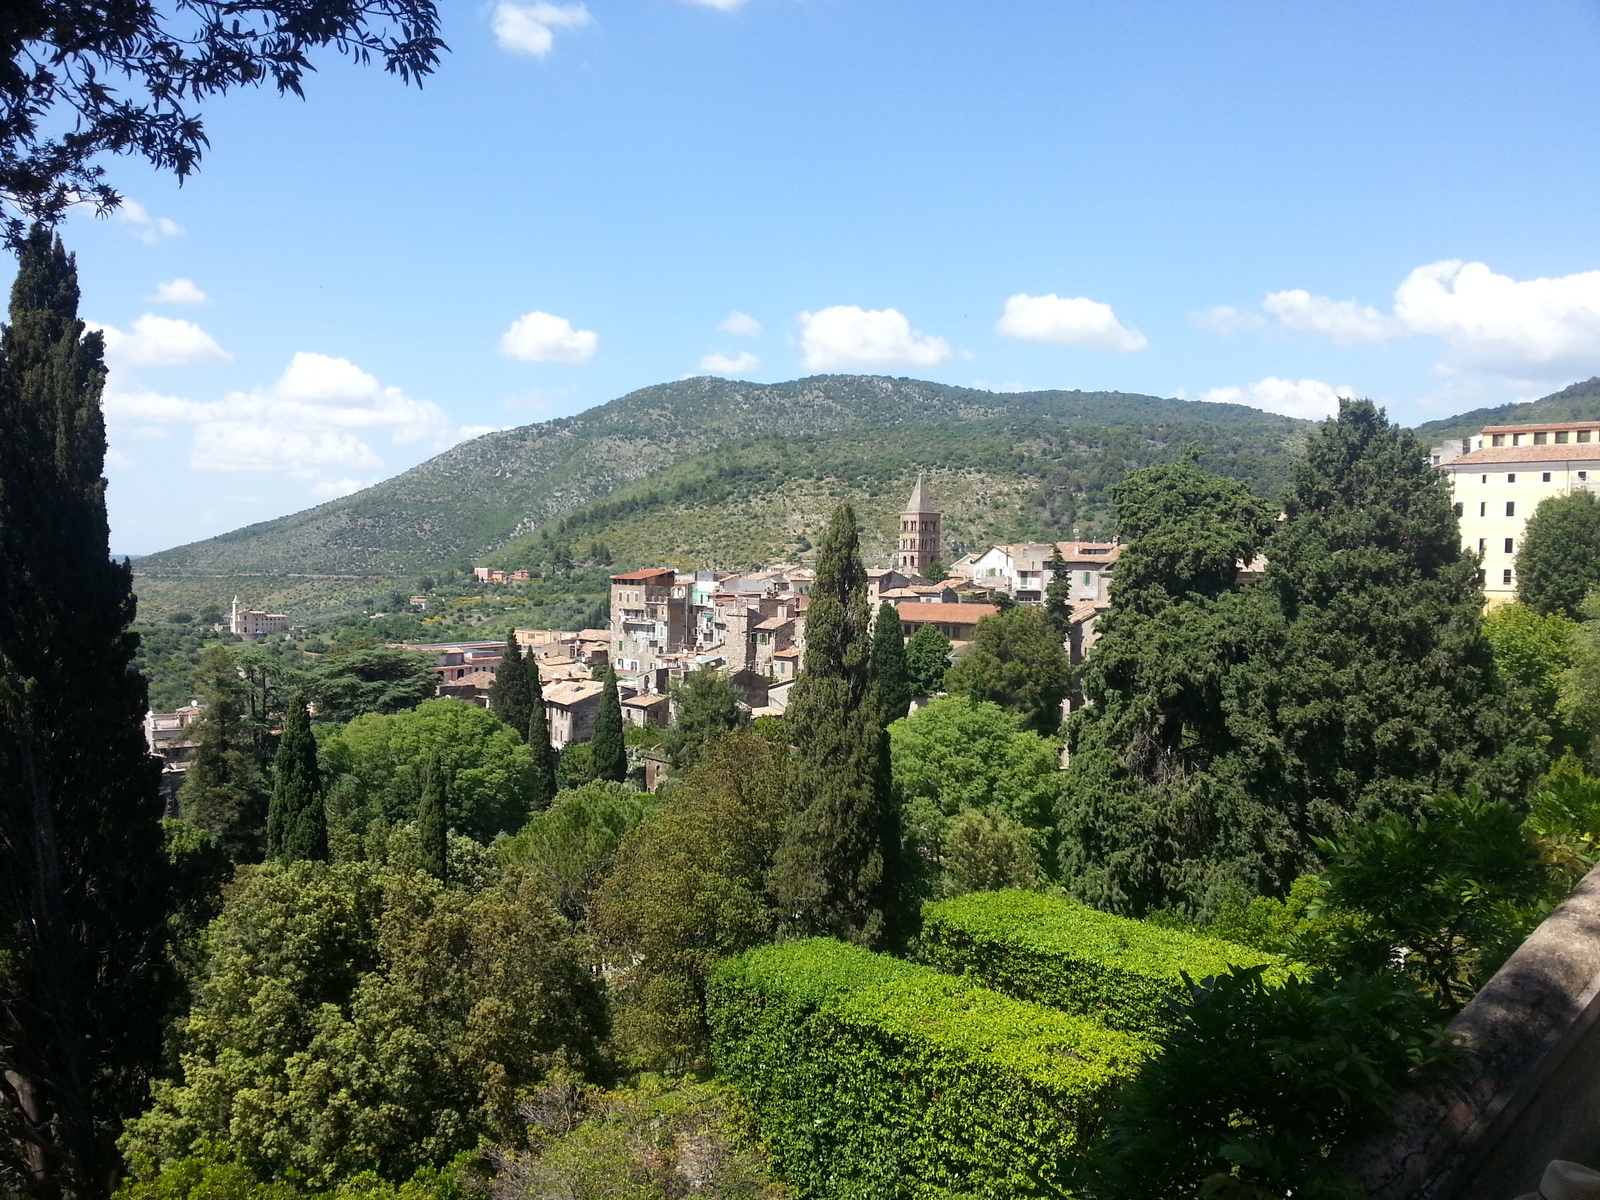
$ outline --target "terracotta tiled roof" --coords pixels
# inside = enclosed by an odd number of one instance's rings
[[[594,681],[573,681],[556,683],[544,690],[543,697],[546,702],[564,707],[574,705],[599,695],[604,690],[604,685]]]
[[[996,605],[981,603],[929,604],[919,602],[907,602],[896,607],[902,621],[912,623],[973,624],[983,617],[991,615],[999,611]]]
[[[1482,464],[1539,462],[1544,463],[1559,463],[1575,461],[1591,462],[1600,459],[1600,443],[1504,447],[1493,447],[1471,452],[1439,465],[1442,467],[1472,467]]]
[[[610,577],[612,582],[646,582],[664,576],[676,576],[676,571],[672,568],[655,568],[614,575]]]

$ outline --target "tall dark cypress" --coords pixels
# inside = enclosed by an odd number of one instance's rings
[[[1052,555],[1047,565],[1050,577],[1047,587],[1044,607],[1047,620],[1064,643],[1070,634],[1071,616],[1071,574],[1057,543],[1052,548]]]
[[[874,626],[872,650],[874,687],[882,719],[887,724],[906,715],[913,695],[898,611],[892,603],[886,601],[881,604]]]
[[[820,543],[807,621],[804,669],[793,689],[787,714],[796,750],[785,795],[789,812],[770,878],[778,907],[795,932],[833,935],[870,947],[895,944],[906,932],[901,909],[900,822],[889,785],[885,731],[872,680],[868,598],[853,507],[843,502],[834,513]]]
[[[506,646],[489,693],[490,708],[504,722],[525,736],[529,725],[527,674],[530,665],[524,658],[514,631],[508,631]],[[538,670],[535,662],[532,670]]]
[[[627,763],[623,724],[616,675],[610,666],[604,669],[603,683],[604,687],[596,717],[591,746],[596,779],[621,782],[627,778]]]
[[[537,661],[530,656],[526,664],[525,678],[528,712],[525,734],[534,760],[536,791],[532,804],[533,811],[541,811],[549,806],[558,791],[557,776],[557,755],[551,744],[548,719],[542,696],[542,686]]]
[[[328,856],[327,825],[317,746],[312,730],[305,697],[301,694],[289,706],[274,764],[273,788],[267,827],[267,857],[283,862],[303,860],[325,861]]]
[[[106,444],[100,405],[103,339],[78,321],[76,265],[57,239],[36,228],[21,248],[8,325],[0,336],[0,964],[0,1191],[56,1200],[107,1196],[122,1167],[114,1143],[122,1119],[142,1107],[158,1055],[167,981],[164,963],[165,880],[158,765],[146,752],[141,725],[147,705],[146,685],[131,664],[137,643],[130,567],[110,561],[102,470]]]
[[[448,780],[437,755],[430,755],[424,763],[418,822],[423,863],[426,869],[442,882],[448,882]]]

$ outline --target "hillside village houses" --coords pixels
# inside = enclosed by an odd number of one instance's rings
[[[1451,479],[1463,548],[1482,557],[1481,581],[1490,605],[1512,602],[1516,595],[1515,559],[1526,521],[1543,499],[1579,489],[1593,489],[1600,481],[1600,421],[1486,426],[1477,434],[1443,443],[1430,451],[1431,463]]]

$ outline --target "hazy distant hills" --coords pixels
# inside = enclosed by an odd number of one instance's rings
[[[1426,423],[1417,427],[1417,435],[1430,445],[1452,437],[1463,437],[1477,432],[1486,425],[1514,424],[1561,421],[1600,420],[1600,377],[1593,377],[1534,401],[1480,409]]]
[[[582,539],[605,541],[619,562],[654,560],[741,565],[789,547],[799,550],[840,495],[861,503],[871,556],[887,554],[896,513],[918,468],[928,470],[947,513],[948,540],[1109,530],[1107,489],[1130,468],[1171,457],[1183,444],[1199,445],[1207,467],[1244,479],[1269,496],[1277,490],[1306,423],[1248,408],[1119,393],[1060,391],[997,393],[905,379],[837,374],[766,386],[701,377],[641,389],[576,416],[485,435],[363,491],[314,508],[140,559],[139,572],[395,574],[474,562],[535,563]]]

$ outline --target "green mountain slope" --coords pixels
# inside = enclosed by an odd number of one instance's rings
[[[1463,437],[1476,433],[1486,425],[1514,424],[1553,421],[1600,420],[1600,377],[1593,377],[1534,401],[1480,409],[1422,424],[1415,431],[1430,446],[1450,438]]]
[[[1116,393],[1063,392],[999,393],[877,376],[820,376],[772,386],[701,377],[645,388],[579,415],[479,437],[365,491],[314,508],[141,559],[139,573],[398,575],[475,561],[533,562],[579,537],[613,537],[643,560],[664,556],[711,561],[717,536],[725,537],[728,559],[762,556],[791,535],[802,539],[820,504],[835,492],[884,496],[906,489],[917,467],[933,469],[971,511],[954,513],[953,528],[970,528],[973,542],[994,532],[1022,536],[1052,530],[1105,529],[1105,489],[1131,467],[1170,456],[1184,443],[1203,446],[1208,464],[1274,493],[1304,423],[1247,408]],[[673,546],[648,547],[636,531],[661,520],[677,529]],[[753,518],[741,510],[759,498],[769,514],[730,539],[727,531]]]

